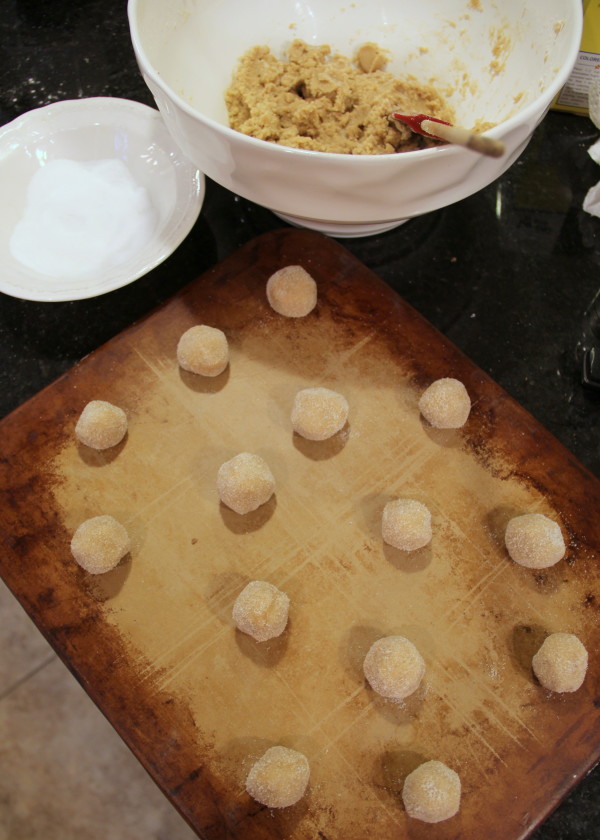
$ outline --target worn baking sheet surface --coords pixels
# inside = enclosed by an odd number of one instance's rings
[[[94,353],[1,423],[2,575],[38,625],[144,765],[201,836],[346,840],[436,837],[518,838],[528,833],[597,759],[599,746],[598,615],[599,483],[527,413],[341,246],[312,232],[285,230],[261,237],[203,276],[157,311]],[[426,679],[417,694],[400,704],[376,697],[362,678],[362,661],[372,641],[387,634],[404,634],[416,644],[427,662]],[[266,747],[279,743],[302,750],[311,762],[308,796],[290,809],[271,811],[252,801],[243,789],[248,768]],[[439,758],[461,773],[463,796],[460,815],[434,827],[406,818],[399,793],[406,773],[426,758]],[[567,558],[540,573],[516,566],[505,555],[501,532],[511,514],[541,511],[560,521],[568,543]],[[530,659],[546,632],[576,632],[591,652],[589,674],[580,692],[561,696],[545,692],[532,678]],[[242,518],[219,504],[214,483],[219,465],[241,450],[264,456],[278,481],[275,497],[255,513]],[[82,520],[100,513],[112,513],[130,530],[132,555],[106,576],[89,577],[71,560],[70,535]],[[234,630],[230,615],[234,599],[249,579],[266,579],[289,593],[291,604],[289,627],[278,640],[260,644]],[[316,384],[342,391],[350,403],[349,424],[334,440],[314,444],[292,435],[288,416],[295,391]],[[385,502],[400,495],[423,500],[433,512],[434,537],[430,547],[409,555],[382,545],[379,520]],[[231,365],[213,381],[180,372],[175,359],[176,341],[186,328],[201,321],[224,329],[230,341]],[[431,380],[447,374],[462,379],[475,403],[467,427],[455,433],[432,430],[420,420],[418,394]],[[304,265],[319,283],[318,308],[305,319],[285,319],[269,309],[263,289],[271,271],[293,262]],[[76,445],[73,426],[88,399],[108,399],[129,413],[129,434],[122,444],[102,455]]]

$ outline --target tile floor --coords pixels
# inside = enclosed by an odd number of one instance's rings
[[[0,840],[197,840],[196,836],[179,816],[49,646],[5,585],[0,580]]]

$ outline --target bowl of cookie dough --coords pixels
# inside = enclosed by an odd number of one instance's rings
[[[345,4],[335,0],[254,0],[249,4],[230,0],[129,0],[128,9],[132,42],[140,70],[176,143],[204,174],[231,191],[269,209],[287,222],[338,237],[364,236],[386,231],[412,218],[457,202],[490,184],[516,161],[572,72],[579,50],[582,27],[581,0],[419,0],[357,0]],[[506,149],[500,157],[488,157],[461,146],[429,141],[388,118],[392,111],[429,114],[501,141]]]

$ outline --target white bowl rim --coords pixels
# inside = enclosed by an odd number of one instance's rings
[[[0,144],[12,134],[16,135],[32,123],[58,112],[78,111],[82,113],[86,108],[102,117],[101,123],[110,124],[110,118],[103,119],[112,113],[122,119],[130,113],[147,121],[153,121],[160,127],[164,140],[161,147],[179,170],[189,173],[189,186],[182,212],[172,226],[167,239],[163,240],[162,247],[152,247],[153,238],[148,249],[133,257],[124,265],[132,264],[132,270],[128,273],[120,271],[118,266],[97,281],[93,276],[83,279],[80,286],[67,288],[48,284],[48,279],[39,274],[40,282],[31,284],[25,287],[11,280],[4,272],[0,272],[0,292],[20,299],[44,302],[53,302],[86,299],[110,292],[128,285],[151,271],[167,259],[186,237],[199,217],[206,190],[205,176],[184,154],[171,137],[158,110],[141,102],[119,97],[101,96],[60,100],[29,110],[0,127]],[[151,254],[147,260],[142,257],[147,253]],[[24,266],[23,274],[29,273]],[[30,279],[36,275],[32,271]]]
[[[208,126],[223,132],[228,137],[247,142],[256,147],[262,147],[266,141],[239,132],[205,115],[200,111],[194,108],[170,87],[153,67],[145,51],[142,46],[138,30],[136,13],[140,0],[128,0],[127,9],[131,38],[135,54],[145,62],[143,72],[188,115],[203,122]],[[458,146],[449,144],[392,155],[388,154],[376,155],[356,155],[309,150],[268,143],[269,147],[278,155],[291,155],[305,157],[316,157],[324,161],[347,159],[349,166],[358,166],[361,160],[365,166],[375,166],[382,165],[392,157],[397,160],[412,159],[416,153],[419,157],[443,154],[448,155],[463,154],[465,150]],[[566,82],[570,75],[580,49],[581,34],[583,26],[583,10],[580,0],[570,0],[573,6],[575,21],[579,35],[572,43],[568,57],[550,85],[544,90],[543,94],[550,104]],[[500,138],[524,122],[529,122],[539,109],[539,96],[514,115],[485,132],[490,137]]]

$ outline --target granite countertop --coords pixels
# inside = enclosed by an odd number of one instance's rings
[[[582,386],[582,351],[600,337],[600,306],[595,299],[600,289],[600,221],[581,210],[586,191],[600,179],[600,169],[586,152],[599,133],[588,118],[551,111],[538,128],[526,152],[501,178],[476,195],[379,236],[345,240],[343,244],[445,334],[545,426],[591,471],[600,477],[600,392]],[[208,181],[203,211],[187,239],[165,263],[132,285],[95,299],[51,304],[24,301],[0,295],[0,416],[4,416],[90,352],[248,240],[283,224],[276,216]],[[124,0],[81,0],[77,5],[67,1],[7,0],[0,22],[0,125],[28,110],[57,100],[100,95],[122,97],[154,104],[141,78],[131,48]],[[533,836],[537,840],[572,840],[592,837],[600,814],[600,770],[594,770]]]

